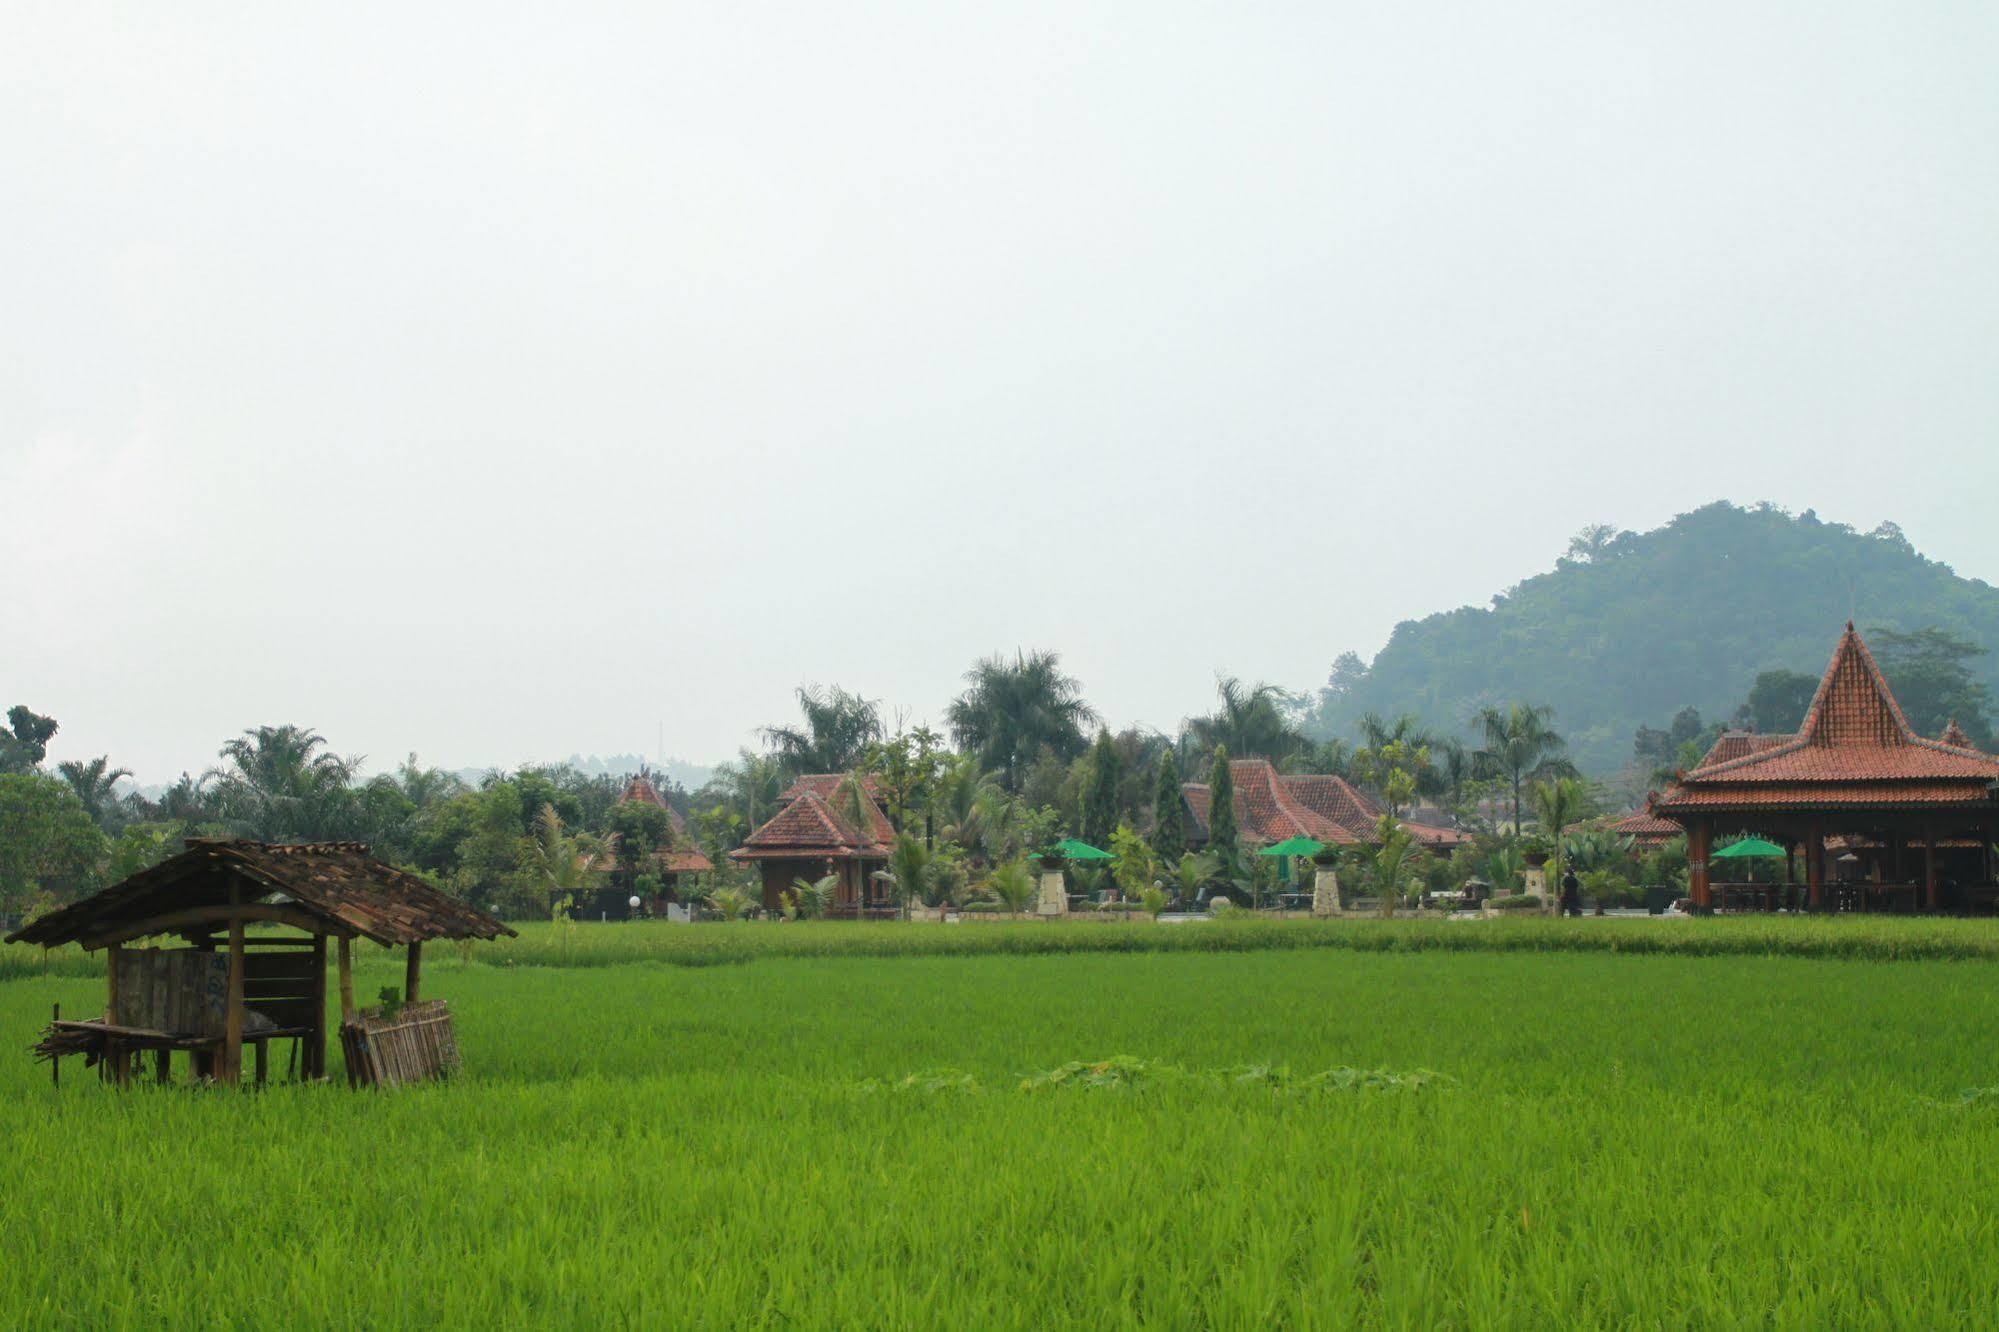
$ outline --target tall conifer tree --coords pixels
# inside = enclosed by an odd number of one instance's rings
[[[1111,835],[1118,825],[1118,796],[1121,777],[1120,760],[1108,731],[1101,728],[1091,756],[1091,778],[1083,800],[1082,839],[1093,846],[1107,849]]]
[[[1208,850],[1226,865],[1232,862],[1237,847],[1238,833],[1233,806],[1233,785],[1227,746],[1218,745],[1215,750],[1210,785],[1209,841]]]
[[[1173,748],[1169,746],[1162,754],[1159,764],[1154,809],[1153,848],[1168,868],[1176,864],[1185,850],[1185,829],[1184,802],[1179,771]]]

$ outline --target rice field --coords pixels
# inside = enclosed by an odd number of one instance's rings
[[[1350,944],[1199,941],[1194,926],[537,928],[506,945],[431,960],[425,990],[454,1002],[467,1069],[453,1084],[374,1096],[331,1086],[244,1093],[102,1089],[72,1062],[58,1091],[22,1051],[55,999],[70,1013],[102,1005],[101,983],[78,958],[0,979],[6,1189],[0,1192],[0,1317],[8,1326],[729,1326],[1230,1327],[1654,1325],[1984,1326],[1999,1303],[1999,1089],[1999,969],[1983,961],[1854,960],[1824,945],[1826,921],[1798,931],[1813,957],[1539,946],[1529,936],[1562,922],[1504,922],[1503,945]],[[1873,922],[1886,954],[1918,937],[1985,944],[1981,922]],[[399,962],[365,950],[359,992],[400,981]],[[1632,922],[1722,940],[1738,922]],[[1300,930],[1362,939],[1379,921]],[[1113,934],[1155,937],[1152,949],[1095,942]]]

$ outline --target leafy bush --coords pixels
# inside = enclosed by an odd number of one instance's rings
[[[1517,894],[1512,896],[1492,899],[1491,904],[1494,909],[1499,911],[1538,910],[1544,905],[1543,898],[1535,894]]]

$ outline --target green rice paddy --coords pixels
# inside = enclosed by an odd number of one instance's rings
[[[86,959],[20,960],[0,986],[6,1189],[0,1192],[0,1320],[11,1326],[1103,1326],[1234,1327],[1656,1325],[1985,1326],[1999,1303],[1999,1090],[1999,969],[1982,960],[1992,926],[1965,922],[1616,922],[1256,924],[1277,943],[1207,925],[579,927],[429,960],[425,990],[454,1002],[467,1069],[453,1084],[385,1094],[280,1086],[260,1092],[105,1090],[71,1061],[59,1090],[23,1050],[56,999],[72,1014],[102,1006]],[[400,960],[366,949],[359,993],[400,982]],[[1713,944],[1659,952],[1602,942],[1645,932]]]

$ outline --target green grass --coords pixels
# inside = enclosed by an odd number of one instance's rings
[[[1029,1326],[1983,1325],[1998,1302],[1998,1107],[1959,1096],[1998,1082],[1999,967],[1812,957],[1620,956],[1606,952],[1440,951],[1420,928],[1395,945],[1069,955],[841,957],[899,927],[577,930],[566,967],[529,965],[564,945],[553,931],[430,964],[426,989],[454,1001],[468,1070],[454,1085],[374,1096],[328,1087],[241,1093],[101,1089],[73,1063],[59,1092],[22,1052],[0,1058],[0,1145],[12,1170],[0,1200],[0,1319],[11,1325]],[[73,1013],[101,1005],[101,981],[58,975],[0,981],[0,1030],[23,1047],[55,998]],[[1444,1074],[1412,1089],[1318,1089],[1205,1076],[1246,1065]],[[1063,1063],[1125,1055],[1155,1074],[1110,1087],[1018,1085]],[[994,948],[1125,933],[1127,926],[940,927]],[[1984,937],[1955,922],[1886,922],[1897,940]],[[684,962],[689,948],[739,953],[756,966],[638,966],[628,956]],[[398,962],[368,949],[358,991],[399,983]],[[1637,929],[1695,932],[1738,922],[1636,922]],[[1361,939],[1376,921],[1309,928]],[[1135,926],[1161,938],[1214,928]]]

